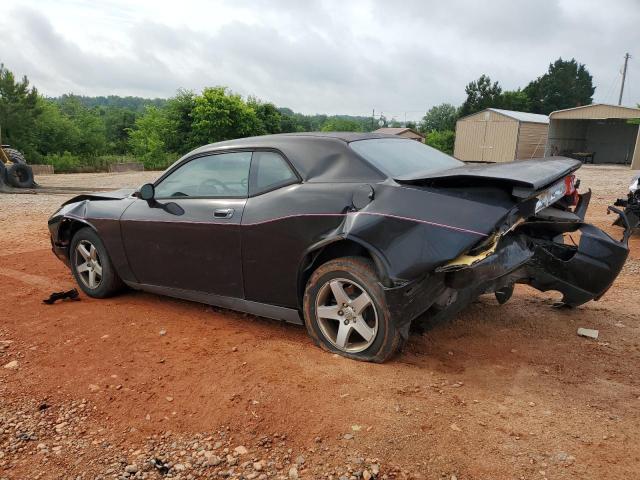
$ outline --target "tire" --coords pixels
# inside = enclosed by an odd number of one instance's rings
[[[19,151],[15,149],[11,148],[5,148],[3,149],[9,159],[9,160],[15,164],[18,163],[23,164],[27,164],[26,159],[23,154]]]
[[[391,317],[382,288],[371,261],[361,257],[345,257],[332,260],[320,266],[311,276],[306,287],[303,300],[304,318],[308,333],[316,344],[326,350],[355,360],[382,363],[390,358],[402,348],[403,340]],[[341,297],[345,292],[348,297],[343,297],[348,306],[340,308],[336,291]],[[324,307],[327,317],[317,314],[320,307]]]
[[[72,239],[69,253],[70,267],[77,283],[84,293],[91,297],[98,298],[106,298],[114,295],[123,288],[123,284],[115,270],[105,247],[98,235],[93,229],[86,227],[79,230]]]
[[[3,162],[0,159],[0,186],[4,183],[6,183],[7,179],[6,172],[6,168]]]
[[[34,185],[34,176],[31,167],[23,163],[13,163],[8,168],[6,174],[7,180],[10,185],[19,188],[32,188]]]

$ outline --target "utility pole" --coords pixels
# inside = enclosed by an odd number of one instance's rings
[[[372,130],[375,129],[375,107],[372,112]]]
[[[626,77],[626,76],[628,61],[631,57],[628,52],[625,55],[625,61],[623,69],[621,86],[618,105],[621,105],[622,103],[623,94]]]

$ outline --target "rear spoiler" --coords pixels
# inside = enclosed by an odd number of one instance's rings
[[[549,157],[503,163],[466,165],[446,170],[434,172],[417,173],[393,178],[400,183],[425,184],[443,186],[460,186],[483,182],[490,182],[513,186],[515,196],[527,198],[580,168],[582,164],[579,160],[562,157]]]

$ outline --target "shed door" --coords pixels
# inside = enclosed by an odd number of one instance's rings
[[[457,126],[456,133],[456,137],[454,155],[457,159],[464,161],[482,161],[483,151],[482,146],[484,142],[485,132],[487,122],[471,121],[460,121]]]
[[[495,121],[491,122],[483,122],[486,126],[485,136],[481,147],[483,151],[482,160],[490,162],[507,162],[515,160],[515,155],[518,132],[518,122],[508,121]]]

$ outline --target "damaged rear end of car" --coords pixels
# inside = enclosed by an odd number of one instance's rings
[[[514,204],[505,217],[500,219],[492,233],[459,256],[437,267],[430,284],[437,284],[436,299],[427,311],[431,318],[451,317],[482,294],[494,293],[500,305],[509,300],[516,284],[527,284],[541,291],[557,291],[563,295],[558,305],[575,307],[592,300],[598,300],[609,288],[621,270],[628,255],[628,240],[630,229],[624,213],[613,207],[608,208],[619,216],[626,228],[622,239],[616,240],[600,229],[583,221],[591,196],[590,191],[580,195],[574,172],[582,165],[578,161],[562,158],[553,158],[503,164],[463,167],[417,179],[399,179],[403,183],[444,189],[483,185],[509,191]]]

